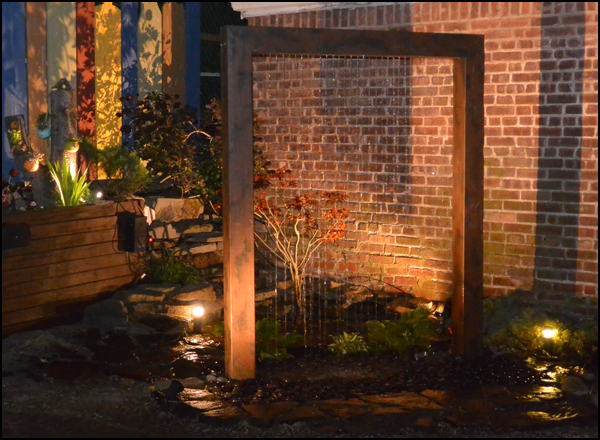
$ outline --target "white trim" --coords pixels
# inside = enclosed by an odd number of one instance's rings
[[[240,12],[243,18],[258,16],[265,16],[277,14],[284,14],[293,13],[316,10],[353,9],[360,7],[371,6],[390,5],[407,2],[231,2],[233,10]]]

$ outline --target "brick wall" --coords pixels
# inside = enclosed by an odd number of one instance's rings
[[[485,135],[485,292],[487,296],[507,294],[519,288],[549,302],[579,297],[597,304],[598,219],[597,68],[597,4],[580,2],[548,3],[429,2],[298,13],[250,18],[250,26],[402,29],[423,32],[456,32],[486,35]],[[449,292],[450,249],[451,125],[452,66],[449,60],[336,58],[266,56],[255,59],[255,111],[265,120],[264,131],[267,150],[275,164],[286,163],[301,175],[304,185],[343,186],[349,193],[353,219],[346,242],[320,256],[326,267],[341,272],[374,274],[423,296],[442,296]]]

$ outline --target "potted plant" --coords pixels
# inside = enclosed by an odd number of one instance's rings
[[[23,166],[24,170],[30,172],[34,172],[38,170],[39,168],[40,162],[43,158],[45,154],[38,153],[36,154],[30,154],[28,158],[24,163]]]
[[[37,134],[40,139],[48,139],[51,134],[49,123],[49,114],[45,112],[40,114],[36,121],[36,126]]]
[[[74,153],[78,151],[79,149],[79,144],[80,140],[76,136],[70,135],[67,140],[65,144],[64,149],[65,153]]]

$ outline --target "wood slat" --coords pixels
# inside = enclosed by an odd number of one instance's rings
[[[17,296],[22,296],[47,291],[56,290],[67,287],[80,285],[102,280],[129,275],[132,273],[128,266],[120,265],[115,267],[97,269],[95,268],[89,271],[63,275],[63,276],[39,280],[29,283],[26,282],[7,286],[3,286],[2,293],[3,300]]]
[[[2,278],[2,287],[22,282],[29,283],[41,279],[59,277],[87,271],[91,267],[102,269],[121,265],[128,266],[129,262],[125,253],[120,254],[111,254],[97,257],[74,260],[68,262],[64,262],[39,266],[34,269],[25,271],[22,269],[16,269],[9,271],[3,271]]]
[[[42,252],[46,250],[63,249],[66,253],[71,248],[75,248],[80,246],[111,242],[116,241],[117,235],[117,230],[106,230],[102,231],[95,231],[91,233],[82,233],[56,237],[51,237],[32,241],[28,247],[12,249],[8,250],[3,253],[3,258],[11,256]]]
[[[115,230],[117,223],[117,218],[113,216],[111,217],[106,217],[90,219],[86,221],[82,221],[78,220],[65,222],[44,224],[32,225],[30,228],[32,241],[38,239],[69,235],[80,233],[85,233],[106,230]]]
[[[12,313],[16,311],[29,309],[48,304],[70,303],[79,298],[87,298],[102,293],[115,291],[122,287],[134,281],[134,277],[130,274],[111,278],[81,285],[67,287],[51,291],[41,292],[24,296],[18,296],[4,300],[2,309],[3,323],[5,314]]]
[[[82,258],[89,258],[117,253],[115,242],[106,242],[97,244],[72,248],[67,252],[61,249],[13,256],[2,260],[2,272],[18,269],[30,268],[40,266],[56,263],[56,261],[68,262]]]

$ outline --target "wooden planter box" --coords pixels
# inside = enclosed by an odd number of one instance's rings
[[[116,290],[134,281],[134,266],[137,261],[137,255],[118,251],[117,213],[125,211],[143,214],[144,209],[143,202],[129,201],[121,203],[110,203],[105,204],[16,213],[2,216],[3,234],[13,225],[22,225],[31,232],[26,247],[13,248],[2,251],[2,331],[3,337],[11,333],[54,323],[80,318],[86,305],[106,297]]]

